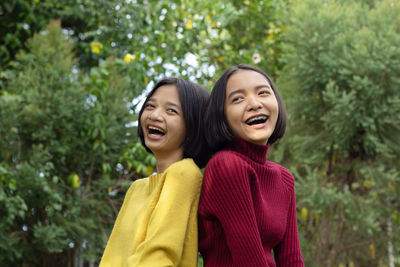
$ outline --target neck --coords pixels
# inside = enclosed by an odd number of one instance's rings
[[[268,149],[270,145],[270,144],[263,145],[259,145],[252,143],[249,142],[239,138],[234,138],[231,143],[227,145],[227,148],[238,152],[242,154],[256,162],[263,164],[266,162],[266,157]]]
[[[160,153],[155,154],[156,162],[157,162],[156,165],[157,173],[161,173],[163,172],[172,164],[183,159],[183,151],[179,150],[173,153],[169,152],[167,153],[158,152]]]

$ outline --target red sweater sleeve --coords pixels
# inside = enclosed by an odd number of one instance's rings
[[[205,169],[201,199],[201,204],[210,214],[208,215],[216,217],[224,231],[231,257],[235,266],[258,266],[269,266],[265,254],[257,225],[251,191],[251,183],[252,171],[247,162],[234,154],[229,152],[223,152],[215,155]]]
[[[288,213],[286,230],[282,241],[274,248],[275,260],[278,267],[304,267],[300,247],[298,235],[297,224],[296,209],[296,205],[294,185],[294,178],[286,169],[282,168],[282,177],[284,181],[292,191],[292,196]]]

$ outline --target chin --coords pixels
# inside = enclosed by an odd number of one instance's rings
[[[261,146],[265,146],[266,145],[268,141],[258,141],[260,142],[256,142],[254,143]]]
[[[243,139],[251,143],[258,145],[265,146],[267,144],[268,140],[267,138],[267,140],[263,139],[257,139],[245,138],[247,139]]]
[[[147,148],[151,150],[153,153],[161,149],[162,147],[156,145],[149,143],[151,144],[146,144]]]

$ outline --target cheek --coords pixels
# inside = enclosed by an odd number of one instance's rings
[[[180,130],[180,136],[184,137],[186,134],[186,129],[184,125],[184,122],[182,122],[181,126],[179,130]]]
[[[227,121],[230,128],[232,128],[232,117],[231,110],[229,108],[225,108],[224,110],[225,116],[226,121]]]
[[[179,119],[181,120],[177,120],[174,124],[175,124],[175,134],[180,138],[184,137],[186,133],[186,129],[184,120],[183,119]]]
[[[279,105],[276,99],[274,101],[274,109],[276,113],[277,117],[279,113]]]
[[[243,114],[242,113],[239,107],[235,106],[236,107],[230,107],[227,109],[226,116],[228,122],[232,124],[235,124],[239,123],[241,120]],[[233,126],[235,125],[231,125]]]
[[[240,126],[240,122],[241,122],[240,118],[240,114],[237,111],[237,110],[230,108],[229,108],[225,111],[227,111],[225,115],[226,119],[227,122],[231,132],[232,132],[232,134],[236,136],[238,133],[238,129]]]
[[[142,128],[143,131],[143,126],[145,122],[146,115],[144,111],[139,119],[140,125]]]

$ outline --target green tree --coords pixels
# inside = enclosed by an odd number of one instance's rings
[[[282,52],[281,41],[281,35],[285,28],[284,22],[281,18],[286,15],[290,1],[286,0],[278,1],[258,1],[236,0],[222,3],[212,4],[207,1],[202,1],[198,10],[202,10],[202,18],[206,24],[207,28],[198,33],[203,37],[199,45],[199,57],[200,61],[210,64],[216,64],[217,70],[216,80],[223,70],[234,64],[245,63],[256,65],[267,72],[271,77],[276,77],[277,71],[282,68],[282,64],[279,60]]]
[[[66,1],[44,0],[31,1],[13,0],[0,4],[0,34],[5,37],[0,40],[0,168],[0,210],[1,214],[0,263],[20,265],[24,263],[31,265],[66,265],[83,256],[85,261],[95,262],[101,255],[126,189],[130,181],[148,174],[154,166],[154,158],[146,152],[137,140],[134,127],[129,126],[136,119],[135,109],[138,95],[160,77],[175,75],[190,79],[211,88],[213,82],[226,67],[241,62],[256,64],[274,77],[283,66],[279,59],[281,55],[281,36],[286,24],[280,19],[286,13],[289,1],[222,1],[153,0],[137,1],[80,0]],[[52,20],[56,20],[61,29],[44,27]],[[197,59],[197,66],[186,59],[191,55]],[[251,58],[259,53],[260,61]]]
[[[7,72],[18,51],[26,49],[25,41],[36,32],[40,32],[52,19],[59,19],[65,34],[69,36],[74,45],[74,51],[78,56],[80,68],[88,70],[92,67],[97,66],[99,61],[112,55],[123,59],[127,53],[131,54],[133,63],[137,67],[130,74],[137,84],[139,74],[142,82],[151,80],[158,75],[169,74],[195,78],[205,85],[213,78],[215,71],[218,75],[228,66],[242,62],[257,64],[274,77],[282,65],[278,60],[281,55],[281,44],[280,37],[285,27],[281,20],[286,13],[289,0],[277,0],[258,1],[238,0],[230,2],[222,1],[188,1],[184,0],[166,1],[147,0],[143,1],[110,1],[106,0],[92,1],[67,1],[41,0],[34,1],[12,0],[0,5],[0,35],[5,37],[0,40],[0,78],[4,87],[7,80],[12,79],[13,74]],[[185,60],[187,54],[192,54],[198,59],[198,66],[194,67]],[[260,61],[252,59],[253,55],[259,55]]]
[[[123,155],[133,150],[142,154],[142,158],[136,155],[135,160],[151,165],[155,161],[142,150],[133,146],[136,138],[131,129],[125,126],[133,120],[126,98],[134,95],[127,93],[127,82],[124,74],[126,62],[103,62],[100,67],[92,69],[90,74],[82,76],[76,69],[76,62],[71,51],[72,47],[67,41],[58,25],[54,23],[44,31],[34,36],[27,44],[29,51],[18,55],[14,64],[15,77],[0,95],[0,211],[2,215],[0,222],[0,261],[4,266],[27,264],[31,266],[39,266],[72,265],[76,253],[81,253],[86,260],[93,261],[98,260],[119,207],[120,197],[125,192],[129,178],[146,175],[146,169],[142,168],[137,173],[128,166],[133,159],[126,160]]]
[[[400,32],[399,3],[395,1],[381,1],[368,5],[355,1],[348,2],[307,0],[293,6],[285,35],[283,60],[286,66],[279,79],[290,114],[289,138],[285,144],[285,157],[298,180],[296,186],[303,251],[306,266],[336,266],[340,264],[352,264],[356,266],[384,266],[400,258],[399,222],[398,214],[399,206],[400,170],[399,154],[400,148],[400,78]]]
[[[11,0],[9,1],[3,1],[0,5],[0,36],[3,36],[0,40],[0,70],[8,69],[9,63],[14,60],[16,55],[19,51],[27,48],[25,42],[36,33],[44,29],[51,20],[60,19],[66,34],[73,36],[78,45],[74,47],[80,56],[80,62],[84,62],[84,65],[95,65],[98,63],[91,57],[88,46],[92,39],[87,40],[86,32],[91,32],[96,31],[99,27],[100,21],[108,24],[114,19],[110,16],[104,16],[108,10],[112,10],[113,6],[112,1],[101,0],[99,1],[90,1],[70,0],[66,1],[46,0],[34,0],[30,1],[20,0]]]

